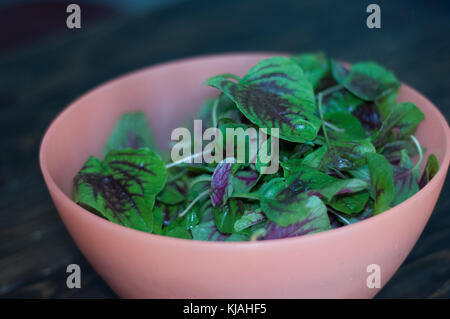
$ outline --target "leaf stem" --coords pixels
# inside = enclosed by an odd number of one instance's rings
[[[170,168],[179,164],[184,163],[188,160],[193,159],[199,156],[203,155],[203,153],[204,151],[197,153],[186,157],[174,162],[165,165],[166,169]]]
[[[323,121],[324,124],[330,128],[338,132],[345,132],[345,130],[343,129],[341,129],[326,121]]]
[[[319,115],[322,122],[322,127],[326,143],[326,145],[330,148],[328,135],[326,129],[326,125],[324,124],[324,120],[322,106],[322,99],[323,95],[321,91],[319,94],[318,92],[318,105]]]
[[[341,85],[338,85],[331,87],[320,92],[319,92],[317,96],[318,104],[319,115],[322,122],[322,129],[324,134],[326,145],[327,145],[329,149],[331,149],[327,132],[326,128],[327,124],[329,127],[330,125],[335,129],[339,129],[331,124],[325,121],[324,119],[322,107],[322,102],[323,96],[325,96],[339,90],[343,88],[343,86]],[[334,153],[334,148],[333,151]]]
[[[258,200],[260,199],[258,195],[254,193],[235,193],[237,194],[233,194],[229,197],[234,198],[243,198],[247,199]]]
[[[217,126],[217,112],[220,96],[219,94],[219,97],[217,97],[213,105],[212,110],[212,117],[213,127],[216,128]]]
[[[184,211],[180,213],[177,217],[180,218],[184,216],[200,199],[204,197],[204,196],[209,194],[209,190],[205,190],[205,191],[201,193],[186,207]]]
[[[409,137],[412,139],[416,146],[419,154],[419,160],[416,164],[414,168],[415,169],[420,169],[421,163],[422,165],[423,157],[423,153],[422,148],[418,140],[412,135]]]
[[[334,86],[333,86],[326,89],[318,93],[321,94],[323,95],[321,96],[324,96],[335,92],[336,91],[337,91],[341,89],[345,87],[344,86],[339,84]]]
[[[330,208],[328,206],[328,210],[339,219],[346,224],[349,225],[351,224],[348,220]]]
[[[195,184],[203,182],[211,182],[211,176],[207,175],[209,176],[200,177],[200,176],[196,179],[192,181],[189,185],[189,189],[191,189]]]

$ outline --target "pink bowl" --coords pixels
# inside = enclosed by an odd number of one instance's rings
[[[427,118],[420,126],[416,136],[429,151],[437,155],[441,168],[429,184],[410,199],[382,214],[352,225],[333,230],[301,237],[257,242],[205,242],[172,238],[145,233],[114,224],[83,209],[71,200],[72,179],[90,154],[100,156],[108,136],[121,113],[144,109],[160,145],[167,144],[172,129],[182,124],[198,110],[206,97],[217,95],[217,90],[205,86],[204,81],[209,77],[224,72],[242,75],[261,59],[274,54],[227,54],[186,59],[155,66],[123,76],[92,90],[75,101],[55,119],[44,136],[40,151],[40,164],[45,181],[59,214],[74,240],[91,264],[119,296],[135,298],[371,298],[381,289],[367,287],[367,265],[378,264],[381,270],[381,286],[385,285],[413,248],[433,210],[444,182],[450,159],[450,132],[445,119],[433,104],[419,93],[406,85],[401,86],[399,100],[413,102],[423,110]]]

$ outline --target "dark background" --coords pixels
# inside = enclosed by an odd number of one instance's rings
[[[195,1],[171,0],[138,1],[101,0],[96,1],[72,0],[81,6],[82,29],[70,30],[66,28],[66,8],[68,1],[0,1],[0,291],[0,297],[75,298],[117,297],[88,264],[67,233],[49,197],[38,167],[38,150],[41,137],[52,119],[72,100],[97,84],[128,71],[164,61],[201,54],[235,51],[274,51],[297,52],[323,50],[333,57],[347,61],[374,60],[392,70],[400,79],[416,88],[436,104],[448,119],[450,108],[449,74],[450,70],[450,1],[280,1],[259,0]],[[407,260],[377,297],[450,298],[450,189],[447,181],[437,206],[423,234]],[[80,264],[82,271],[82,288],[70,290],[66,286],[66,266],[72,263]],[[381,29],[368,29],[366,25],[368,3],[378,3],[381,8]]]

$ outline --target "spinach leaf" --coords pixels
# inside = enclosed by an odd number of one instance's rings
[[[395,191],[394,199],[392,205],[397,205],[404,201],[416,193],[419,189],[418,181],[420,174],[420,165],[413,168],[413,164],[406,151],[407,150],[401,150],[401,160],[398,166],[393,166],[394,181]]]
[[[213,207],[213,216],[215,224],[218,229],[221,233],[235,233],[235,225],[236,221],[242,217],[246,209],[246,205],[239,199],[231,198],[222,206]]]
[[[238,219],[236,220],[234,225],[234,229],[236,232],[240,232],[262,222],[266,219],[264,214],[259,211],[261,210],[257,209],[250,209],[252,210],[245,211],[243,215]]]
[[[142,112],[137,112],[133,113],[126,113],[122,115],[115,127],[107,142],[103,152],[104,158],[111,150],[119,150],[129,148],[137,149],[147,147],[151,149],[156,149],[156,144],[152,135],[146,115]]]
[[[244,241],[248,239],[248,234],[242,233],[224,234],[219,232],[213,221],[208,221],[197,225],[192,228],[191,231],[194,240],[215,241]]]
[[[266,234],[264,237],[265,240],[272,239],[284,238],[301,236],[313,233],[324,231],[331,229],[330,221],[325,208],[322,205],[318,204],[316,209],[310,209],[306,217],[302,220],[286,226],[281,225],[271,221],[268,222],[265,228],[266,230]],[[310,202],[316,202],[318,203],[317,199],[314,199]]]
[[[335,61],[332,61],[332,73],[336,81],[356,96],[367,101],[375,101],[398,89],[400,84],[393,74],[374,62],[360,62],[353,64],[349,70],[345,69],[342,65]]]
[[[359,192],[352,194],[335,196],[328,204],[334,209],[340,212],[347,214],[351,214],[360,213],[365,207],[368,201],[370,196],[368,191]]]
[[[302,221],[310,214],[319,214],[322,212],[326,212],[326,207],[318,196],[310,196],[305,192],[300,192],[296,189],[296,185],[288,185],[283,178],[274,178],[262,185],[259,191],[260,201],[262,210],[269,220],[281,226],[287,226]]]
[[[219,207],[223,205],[227,200],[230,195],[231,197],[232,189],[230,186],[230,182],[232,175],[231,176],[232,165],[234,164],[223,161],[217,165],[212,176],[211,183],[211,199],[213,207],[219,206]]]
[[[298,55],[291,56],[291,59],[299,65],[302,69],[307,79],[312,85],[314,89],[318,87],[320,83],[330,72],[330,63],[323,52],[316,52],[314,53],[305,53]]]
[[[321,124],[320,120],[316,115],[316,107],[313,89],[302,69],[291,59],[284,57],[274,57],[260,62],[255,66],[241,79],[237,83],[228,79],[229,75],[219,75],[208,79],[207,85],[215,87],[231,98],[246,118],[259,127],[266,128],[271,128],[275,127],[280,129],[280,138],[295,142],[304,142],[313,140],[316,136]]]
[[[331,139],[343,141],[360,140],[366,138],[366,132],[358,118],[347,112],[330,112],[325,114],[324,118],[326,121],[327,125],[330,129],[328,131],[328,137]]]
[[[419,184],[420,188],[422,188],[427,184],[428,184],[431,179],[436,175],[439,169],[439,163],[437,158],[435,154],[430,154],[427,161],[426,166],[421,178],[420,179]]]
[[[381,129],[377,133],[373,135],[372,140],[374,144],[378,146],[394,139],[399,139],[413,135],[420,122],[424,119],[424,113],[416,106],[410,102],[400,102],[383,122]],[[397,132],[392,131],[397,128]]]
[[[186,200],[186,198],[185,194],[187,190],[187,186],[182,182],[173,182],[165,185],[164,189],[158,194],[157,199],[159,201],[165,204],[173,205],[178,204]]]
[[[372,192],[372,196],[375,200],[374,205],[374,215],[381,213],[389,209],[395,195],[393,171],[389,163],[384,156],[379,154],[373,153],[367,153],[367,161],[373,187]]]
[[[164,165],[159,155],[146,148],[136,150],[128,148],[121,150],[112,150],[106,156],[103,162],[96,158],[91,156],[74,179],[73,197],[75,202],[88,209],[95,212],[113,222],[143,231],[152,232],[154,224],[154,216],[152,212],[156,194],[160,192],[164,186],[167,178],[167,173]]]

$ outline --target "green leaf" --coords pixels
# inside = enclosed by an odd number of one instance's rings
[[[163,225],[164,221],[164,213],[161,207],[155,205],[153,208],[152,212],[153,216],[153,226],[152,233],[161,235],[163,233],[162,230]]]
[[[335,79],[338,83],[342,85],[354,95],[366,101],[374,101],[383,97],[398,89],[400,83],[393,74],[374,62],[359,62],[352,65],[350,71],[346,70],[343,66],[333,60],[332,65],[332,72]]]
[[[330,72],[330,64],[328,60],[323,52],[317,52],[313,53],[305,53],[298,55],[291,56],[291,59],[301,67],[307,79],[312,85],[314,89],[318,87],[322,79],[324,79]]]
[[[344,224],[353,224],[357,222],[361,221],[373,216],[373,200],[369,199],[368,204],[367,204],[362,212],[358,213],[347,214],[345,217],[345,221],[342,220],[342,216],[340,216],[341,218],[337,218],[342,222],[344,222]]]
[[[74,179],[73,197],[75,202],[115,223],[147,232],[152,232],[155,220],[152,211],[156,195],[162,190],[167,178],[167,174],[164,164],[158,155],[148,149],[134,150],[130,148],[118,151],[110,151],[106,156],[103,162],[96,158],[91,156]]]
[[[347,112],[330,112],[324,115],[324,119],[328,124],[332,124],[332,126],[328,126],[327,130],[329,138],[331,139],[343,141],[350,140],[358,140],[366,138],[366,132],[358,118]]]
[[[244,213],[240,218],[236,220],[234,226],[234,231],[239,232],[246,229],[251,227],[265,220],[265,216],[260,211],[256,210],[251,210],[244,212]]]
[[[107,142],[103,152],[104,157],[107,153],[113,150],[119,150],[129,148],[137,149],[147,147],[151,149],[156,149],[156,145],[152,135],[146,115],[142,112],[137,112],[133,113],[126,113],[122,115],[115,127]]]
[[[232,233],[236,232],[234,226],[237,220],[241,218],[248,207],[241,199],[230,198],[223,206],[218,206],[213,208],[213,216],[215,224],[218,229],[221,233]]]
[[[398,88],[382,98],[378,101],[377,102],[377,108],[383,120],[385,120],[397,105],[398,92]]]
[[[191,230],[191,232],[194,240],[213,241],[243,241],[248,240],[248,235],[244,233],[234,233],[230,235],[221,233],[215,225],[213,221],[207,221],[194,226]]]
[[[214,113],[214,105],[217,99],[219,99],[216,112],[216,116],[218,121],[226,118],[238,122],[240,121],[240,112],[237,108],[234,102],[227,96],[223,94],[220,94],[219,97],[211,98],[207,99],[204,105],[197,116],[194,118],[201,120],[204,128],[213,127],[212,116],[213,111]]]
[[[231,186],[234,194],[238,194],[249,193],[259,180],[261,176],[254,165],[250,164],[251,165],[246,165],[241,167],[238,171],[233,174],[231,181]]]
[[[324,96],[322,103],[323,111],[324,109],[324,114],[335,112],[352,112],[357,109],[361,105],[365,102],[354,95],[344,88],[341,90],[336,91],[331,94]]]
[[[328,153],[328,148],[325,144],[314,151],[305,156],[300,162],[301,162],[301,164],[309,166],[313,168],[319,168],[324,166],[323,163],[324,158]]]
[[[402,155],[401,154],[404,149],[411,158],[418,155],[418,151],[417,147],[411,139],[406,140],[395,140],[391,142],[387,143],[381,147],[378,151],[380,154],[384,155],[389,162],[395,164],[400,163]],[[422,146],[422,151],[424,154],[425,150]]]
[[[407,150],[401,150],[401,160],[398,166],[393,166],[395,193],[394,199],[392,203],[393,206],[397,205],[404,201],[419,191],[419,187],[418,183],[420,174],[420,167],[414,167],[412,162],[408,155]]]
[[[158,193],[157,200],[165,204],[173,205],[178,204],[186,200],[186,196],[182,193],[186,192],[186,186],[181,182],[175,183],[177,182],[172,182],[174,183],[166,184],[166,185],[159,195]]]
[[[304,192],[298,192],[288,186],[288,184],[281,178],[275,178],[261,186],[259,192],[261,200],[261,208],[262,210],[269,220],[281,226],[287,226],[301,221],[311,214],[319,214],[326,212],[326,208],[322,201],[317,196],[309,196]]]
[[[321,124],[320,120],[316,115],[316,109],[315,98],[312,86],[300,67],[291,59],[284,57],[275,57],[261,61],[255,66],[237,83],[230,81],[226,75],[219,75],[208,79],[207,85],[215,87],[231,98],[246,118],[259,127],[266,128],[279,128],[279,136],[283,139],[295,142],[304,142],[313,140],[316,136]]]
[[[393,172],[391,166],[384,156],[379,154],[373,153],[367,153],[367,160],[373,187],[373,197],[375,198],[374,209],[374,215],[381,213],[389,209],[392,202],[394,198],[395,191],[394,186],[394,181]]]
[[[381,129],[372,137],[373,143],[378,146],[383,144],[393,139],[392,136],[395,136],[395,139],[400,139],[413,135],[417,127],[425,117],[421,110],[411,102],[400,102],[383,122]],[[393,129],[397,129],[399,131],[394,134]]]
[[[358,193],[347,195],[343,195],[334,197],[329,203],[332,208],[340,212],[347,214],[352,214],[359,213],[365,208],[370,196],[368,191],[364,191]]]
[[[430,154],[427,161],[425,169],[419,183],[421,189],[422,188],[423,188],[437,173],[439,169],[439,163],[437,158],[435,154]]]
[[[282,164],[285,169],[285,177],[290,189],[297,192],[308,192],[308,195],[314,195],[321,198],[327,202],[331,200],[334,196],[355,193],[367,189],[369,185],[365,181],[357,179],[338,179],[328,175],[320,171],[304,165],[300,165],[290,162]]]
[[[372,143],[365,139],[360,140],[346,141],[340,141],[330,140],[330,145],[328,155],[328,166],[335,170],[344,171],[355,169],[365,164],[366,162],[366,153],[375,153],[376,149]]]
[[[331,229],[330,221],[327,213],[326,208],[324,210],[324,206],[320,205],[317,198],[313,201],[318,203],[316,209],[309,209],[309,212],[306,217],[302,220],[290,225],[286,226],[282,226],[276,223],[272,222],[268,222],[265,227],[266,231],[264,238],[265,240],[282,238],[295,237],[301,236],[313,233],[329,230]]]
[[[182,217],[178,217],[167,226],[163,228],[163,234],[166,236],[175,237],[179,238],[192,239],[192,235],[189,231],[199,223],[199,219],[195,211],[191,210]]]
[[[328,173],[339,171],[347,171],[354,170],[366,163],[366,153],[371,152],[376,152],[375,147],[366,138],[361,140],[349,140],[345,141],[329,140],[329,147],[325,144],[320,148],[304,157],[304,159],[298,162]]]

